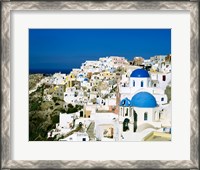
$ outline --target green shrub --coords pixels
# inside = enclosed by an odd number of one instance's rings
[[[52,99],[55,103],[58,99],[57,97],[52,97]]]
[[[76,108],[68,108],[67,113],[74,113],[78,111],[78,109]]]
[[[42,105],[38,102],[40,101],[33,101],[29,103],[29,111],[36,111],[40,110],[40,105]]]
[[[55,124],[59,122],[59,115],[56,115],[52,117],[52,123]]]
[[[74,107],[70,102],[68,105],[69,108],[74,108]]]

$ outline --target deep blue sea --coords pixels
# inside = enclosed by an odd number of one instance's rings
[[[61,72],[62,73],[68,74],[73,70],[71,69],[29,69],[29,74],[52,74]]]

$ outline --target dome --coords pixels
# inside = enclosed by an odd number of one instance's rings
[[[84,78],[84,81],[88,81],[88,78]]]
[[[122,100],[121,99],[120,106],[126,107],[129,107],[130,106],[130,102],[131,102],[128,98],[126,98]]]
[[[130,77],[143,78],[149,78],[150,77],[148,71],[147,71],[143,69],[138,69],[134,70],[131,74]]]
[[[157,103],[155,97],[151,94],[147,92],[140,92],[136,94],[132,97],[130,105],[135,107],[146,108],[153,108],[157,106]]]

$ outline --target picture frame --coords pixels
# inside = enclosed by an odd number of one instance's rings
[[[198,49],[199,45],[199,27],[198,23],[199,17],[199,2],[195,1],[176,1],[172,2],[158,1],[151,2],[145,1],[108,1],[104,2],[86,1],[69,1],[63,2],[59,1],[53,2],[48,2],[36,1],[30,2],[26,1],[22,2],[14,1],[1,1],[2,8],[1,41],[2,52],[1,59],[1,97],[2,101],[1,110],[1,130],[2,156],[1,160],[3,169],[42,169],[46,168],[61,169],[72,169],[83,168],[87,169],[92,168],[107,168],[114,169],[112,168],[145,169],[149,168],[154,169],[199,169],[199,155],[198,151],[199,145],[199,129],[198,131],[199,124],[198,119],[199,121],[199,53]],[[48,10],[52,11],[67,10],[162,10],[183,11],[185,10],[190,11],[190,57],[190,92],[191,96],[190,109],[190,160],[52,160],[11,160],[11,138],[10,131],[12,126],[10,122],[12,116],[11,111],[11,96],[12,91],[11,90],[12,82],[10,78],[11,76],[11,55],[12,47],[11,45],[12,37],[10,33],[11,25],[11,15],[12,11],[22,11],[25,10],[31,11],[38,10]]]

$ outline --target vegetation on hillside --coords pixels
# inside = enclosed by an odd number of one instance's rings
[[[30,74],[29,77],[29,90],[33,89],[36,85],[43,77],[43,75],[41,74]]]
[[[64,108],[64,100],[54,97],[53,96],[52,101],[44,101],[43,99],[44,91],[47,87],[43,84],[42,86],[38,87],[36,91],[35,91],[29,95],[29,141],[43,141],[50,140],[48,139],[47,138],[47,134],[50,130],[55,128],[57,123],[59,122],[59,116],[60,112],[63,113],[73,113],[78,111],[82,109],[84,107],[80,105],[77,105],[73,106],[72,104],[68,104],[68,108]],[[55,140],[56,139],[49,139],[51,140]]]

